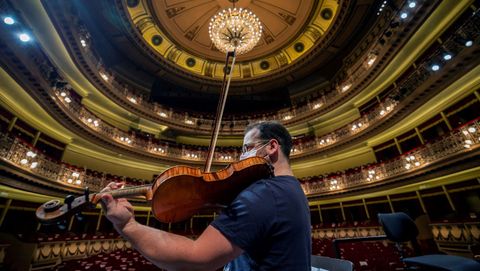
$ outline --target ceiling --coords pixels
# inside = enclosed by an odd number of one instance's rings
[[[101,1],[74,1],[71,7],[61,0],[56,3],[75,11],[73,21],[83,24],[92,37],[92,46],[109,70],[114,72],[116,79],[124,82],[143,93],[149,100],[178,111],[185,111],[207,116],[214,115],[217,105],[224,65],[223,61],[224,55],[213,47],[208,36],[208,22],[212,15],[225,8],[233,6],[232,0],[196,0],[190,1],[168,0],[159,1],[137,0],[105,0]],[[358,1],[342,1],[326,0],[322,1],[300,0],[296,1],[250,0],[237,0],[234,6],[252,9],[260,19],[265,30],[262,39],[252,51],[238,58],[225,111],[225,117],[269,113],[292,107],[323,91],[318,86],[328,86],[341,68],[343,60],[367,32],[375,21],[379,1],[370,0]]]

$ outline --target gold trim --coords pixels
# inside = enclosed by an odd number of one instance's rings
[[[313,200],[308,202],[310,206],[322,204],[328,204],[341,202],[358,200],[372,198],[387,196],[387,200],[391,203],[390,195],[404,193],[409,192],[413,192],[436,187],[440,187],[446,185],[460,182],[475,178],[480,176],[480,167],[473,168],[443,176],[420,182],[410,184],[393,188],[371,193],[359,195],[349,196],[344,197],[340,196],[338,198],[321,200]],[[371,202],[367,202],[368,205]]]
[[[233,70],[232,79],[236,80],[245,79],[250,79],[267,75],[296,61],[309,52],[323,37],[336,19],[339,7],[338,1],[332,0],[325,0],[318,4],[311,20],[303,27],[304,31],[299,34],[297,38],[274,52],[265,56],[261,56],[251,60],[240,61],[236,63]],[[152,13],[146,0],[141,0],[137,6],[133,7],[126,6],[126,12],[135,28],[138,29],[143,40],[152,50],[165,59],[184,70],[194,74],[210,78],[221,79],[223,75],[224,62],[205,58],[190,52],[182,48],[169,38],[169,36],[160,29],[152,18]],[[324,8],[328,8],[332,10],[333,14],[331,19],[327,20],[323,19],[320,14]],[[158,45],[154,45],[151,38],[158,35],[162,37],[162,43]],[[294,49],[294,45],[299,42],[303,43],[304,47],[303,52],[298,52]],[[263,61],[268,61],[270,65],[268,69],[262,69],[259,64]],[[193,58],[196,64],[190,68],[186,63],[188,58]]]

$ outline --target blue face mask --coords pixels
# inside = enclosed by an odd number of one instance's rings
[[[271,142],[269,141],[264,144],[256,147],[248,151],[242,153],[240,157],[240,160],[243,160],[247,158],[257,156],[257,151],[261,149],[268,145]]]

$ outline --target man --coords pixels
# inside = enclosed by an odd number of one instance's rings
[[[135,221],[132,206],[124,199],[113,199],[108,193],[102,197],[107,217],[113,224],[116,230],[134,246],[139,252],[156,265],[167,270],[214,270],[226,264],[225,269],[230,271],[237,270],[310,270],[311,244],[310,216],[308,203],[298,181],[294,178],[289,162],[289,156],[293,141],[287,130],[279,122],[262,122],[248,126],[245,132],[241,160],[254,155],[264,157],[273,164],[275,177],[256,181],[240,193],[232,203],[205,230],[196,241],[188,238],[141,225]],[[117,189],[120,184],[110,183],[105,190]]]

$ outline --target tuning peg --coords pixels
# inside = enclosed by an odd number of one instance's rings
[[[69,210],[73,209],[70,207],[72,207],[72,203],[75,199],[76,198],[72,195],[67,195],[64,200],[64,203],[67,204],[68,210]]]
[[[89,187],[85,187],[84,191],[85,201],[85,202],[89,202]]]
[[[67,227],[67,222],[66,220],[62,220],[62,221],[57,222],[57,227],[61,230],[65,230]]]

